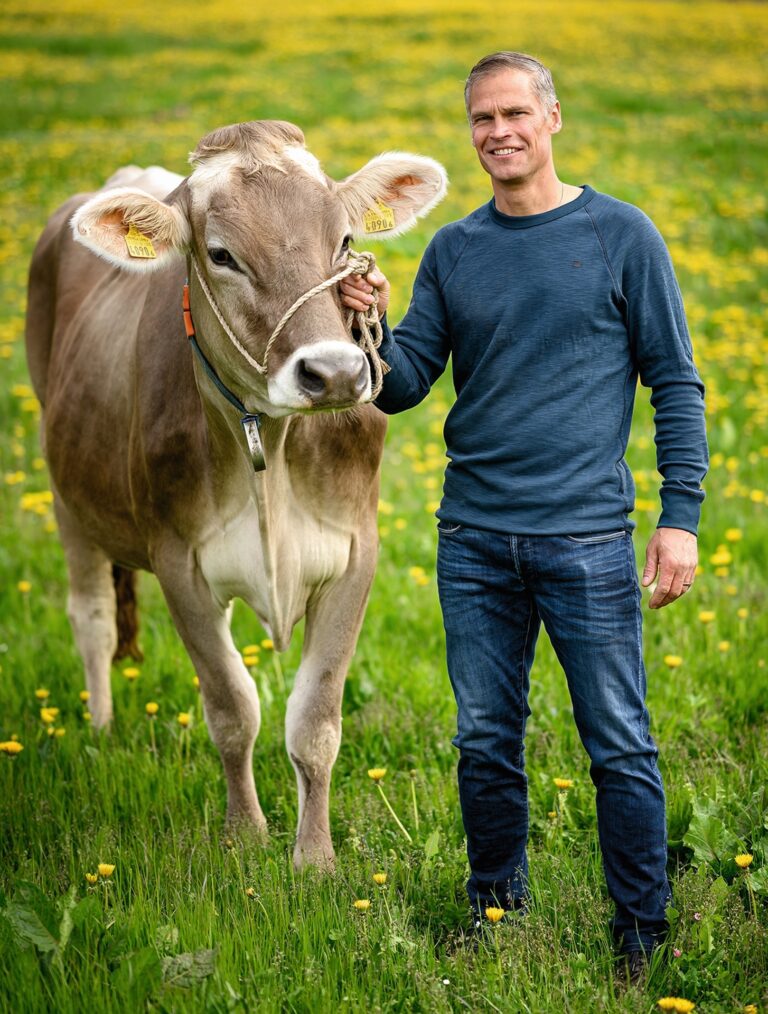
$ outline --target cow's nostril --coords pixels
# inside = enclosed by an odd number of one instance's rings
[[[326,378],[317,372],[308,365],[310,361],[301,358],[298,363],[297,374],[300,387],[313,398],[317,398],[323,394],[326,388]]]
[[[367,360],[363,358],[357,376],[354,381],[354,392],[357,397],[360,397],[363,393],[368,383],[369,375],[369,370]]]

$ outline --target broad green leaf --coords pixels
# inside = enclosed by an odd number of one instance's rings
[[[214,972],[215,966],[216,949],[202,949],[197,951],[184,953],[177,955],[162,958],[162,968],[163,980],[166,985],[188,988],[194,986]]]
[[[44,953],[56,952],[58,945],[58,939],[43,922],[37,912],[27,904],[13,901],[6,906],[5,915],[18,937],[22,940],[32,944],[40,951]]]
[[[438,853],[440,834],[439,829],[435,829],[429,836],[426,841],[424,847],[424,852],[426,860],[430,860]]]
[[[713,804],[700,804],[694,800],[694,812],[688,830],[684,836],[684,843],[694,850],[694,865],[716,862],[723,858],[734,854],[737,844],[734,836],[730,833],[721,819],[712,812]]]

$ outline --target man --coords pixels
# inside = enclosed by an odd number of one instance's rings
[[[526,895],[527,784],[523,765],[530,668],[542,620],[566,674],[578,730],[591,761],[605,874],[616,911],[612,927],[632,979],[639,978],[653,948],[664,936],[670,888],[666,876],[665,799],[645,703],[646,679],[641,650],[641,600],[631,536],[634,486],[625,458],[637,378],[652,391],[663,512],[647,548],[642,584],[655,582],[650,608],[667,606],[692,586],[697,562],[696,536],[707,457],[701,382],[694,365],[680,294],[665,245],[651,222],[639,209],[599,193],[559,181],[553,162],[552,139],[563,123],[550,72],[530,56],[502,51],[480,60],[467,79],[465,97],[474,148],[492,183],[492,201],[439,231],[424,254],[406,317],[381,346],[390,370],[377,404],[385,412],[399,412],[421,401],[451,358],[457,398],[444,426],[449,463],[439,512],[438,585],[445,626],[449,674],[458,705],[459,788],[471,871],[467,893],[480,919],[486,907],[523,908]],[[358,310],[370,304],[374,287],[384,310],[390,293],[383,274],[377,272],[341,284],[344,303]]]

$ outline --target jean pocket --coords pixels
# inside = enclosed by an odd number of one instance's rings
[[[582,535],[566,535],[567,540],[580,545],[595,545],[610,542],[621,538],[626,534],[626,530],[622,529],[617,531],[586,533]]]
[[[442,535],[452,535],[458,533],[463,527],[462,525],[447,521],[439,520],[437,526],[438,533]]]

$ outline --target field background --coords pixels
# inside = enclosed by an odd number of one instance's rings
[[[688,998],[704,1013],[768,1006],[767,576],[768,412],[764,67],[768,10],[760,3],[393,1],[389,3],[177,3],[7,0],[0,12],[0,419],[0,740],[17,737],[24,750],[0,760],[0,1003],[2,1011],[370,1011],[650,1011],[665,994]],[[487,201],[490,188],[470,148],[461,99],[462,80],[476,58],[499,47],[529,50],[553,68],[565,116],[555,153],[561,177],[639,204],[655,220],[673,251],[704,380],[712,455],[701,535],[701,574],[690,597],[645,618],[650,707],[669,799],[670,873],[676,891],[669,954],[644,991],[616,991],[588,765],[574,730],[563,675],[542,637],[532,684],[528,748],[533,906],[524,923],[504,925],[478,954],[463,947],[465,854],[455,783],[454,710],[447,678],[434,577],[435,522],[443,465],[442,420],[453,396],[445,377],[423,406],[391,421],[382,482],[380,566],[345,694],[343,743],[334,776],[332,824],[339,865],[335,878],[295,877],[289,865],[296,810],[294,778],[282,744],[284,704],[299,657],[300,631],[283,657],[262,646],[252,669],[262,697],[263,725],[255,756],[256,780],[273,838],[265,850],[225,837],[223,776],[204,726],[192,672],[152,577],[141,579],[144,662],[133,681],[114,667],[115,729],[109,741],[94,735],[79,697],[83,679],[64,613],[66,583],[37,437],[37,404],[28,391],[23,348],[26,272],[32,248],[48,214],[71,193],[94,188],[120,163],[159,164],[184,173],[186,154],[209,129],[238,120],[273,117],[294,120],[331,176],[346,176],[377,152],[397,147],[430,155],[445,163],[452,182],[446,201],[407,237],[373,247],[394,284],[393,320],[404,312],[420,252],[436,228]],[[629,457],[638,485],[636,548],[640,557],[658,515],[652,417],[641,389]],[[366,772],[373,765],[388,768],[382,787],[414,840],[406,842]],[[237,645],[260,644],[265,634],[244,607],[234,620]],[[34,690],[51,691],[45,703],[59,709],[48,734]],[[111,877],[87,884],[98,863],[115,864]],[[732,860],[740,852],[755,856],[747,875]],[[574,787],[558,796],[555,777],[571,779]],[[160,705],[153,724],[144,715],[148,700]],[[192,715],[186,732],[176,720],[181,711]]]

